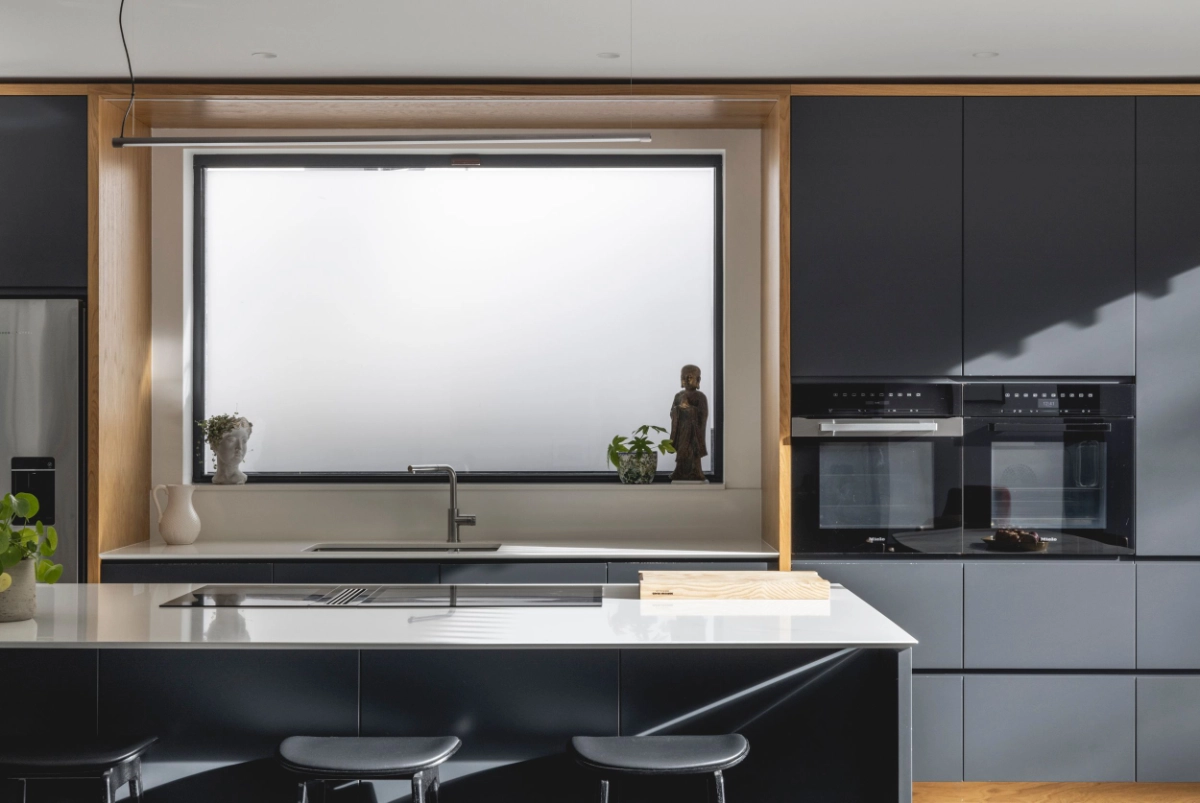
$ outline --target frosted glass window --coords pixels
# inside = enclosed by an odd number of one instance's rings
[[[533,164],[528,157],[495,167],[456,168],[429,166],[333,167],[233,166],[241,156],[200,159],[197,201],[204,213],[197,259],[203,303],[198,417],[236,410],[255,424],[244,469],[250,473],[363,473],[403,471],[411,463],[445,462],[468,472],[606,472],[606,443],[645,423],[666,427],[683,364],[698,364],[711,406],[705,471],[714,469],[719,403],[720,164],[718,157],[564,160]],[[212,472],[211,455],[205,447],[203,471]],[[674,467],[668,455],[659,470]]]

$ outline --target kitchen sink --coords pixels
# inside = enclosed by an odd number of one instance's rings
[[[383,542],[335,543],[317,544],[304,550],[306,552],[394,552],[433,551],[437,552],[484,551],[497,551],[502,544],[496,543],[449,543],[445,541],[414,541],[408,542],[387,541]]]
[[[433,608],[475,607],[594,607],[602,604],[603,590],[600,585],[528,585],[480,584],[428,585],[207,585],[162,604],[163,607],[303,608],[308,607],[366,607]]]

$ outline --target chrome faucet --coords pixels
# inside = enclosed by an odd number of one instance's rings
[[[450,465],[411,465],[407,468],[409,473],[443,473],[448,475],[450,491],[450,507],[448,513],[448,543],[460,543],[459,530],[460,526],[473,526],[477,523],[474,515],[460,513],[458,508],[457,489],[457,473]]]

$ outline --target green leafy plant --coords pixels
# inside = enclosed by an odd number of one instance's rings
[[[214,454],[214,467],[216,464],[215,455],[222,438],[236,428],[237,424],[241,417],[237,411],[232,414],[217,414],[196,423],[201,430],[205,440]]]
[[[5,495],[0,502],[0,582],[0,592],[7,590],[12,582],[12,577],[6,571],[26,559],[37,559],[35,574],[38,582],[55,583],[63,573],[63,564],[55,564],[49,558],[55,554],[58,544],[58,536],[54,526],[45,527],[41,521],[32,526],[27,523],[36,516],[39,509],[38,499],[33,494],[21,493],[14,495],[10,493]],[[22,519],[24,523],[14,528],[15,519]]]
[[[660,454],[674,453],[675,449],[672,442],[669,438],[665,438],[655,445],[651,441],[651,431],[662,434],[668,431],[660,426],[644,425],[634,430],[631,437],[616,435],[608,447],[608,460],[615,467],[620,468],[619,455],[623,453],[631,453],[637,455],[652,453],[656,448]]]

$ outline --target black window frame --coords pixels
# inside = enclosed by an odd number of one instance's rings
[[[704,475],[711,483],[723,482],[724,377],[723,354],[724,326],[724,158],[722,154],[467,154],[439,155],[274,153],[270,154],[195,154],[192,158],[193,184],[193,216],[192,447],[192,483],[211,484],[213,475],[206,470],[204,434],[196,421],[204,420],[205,312],[205,169],[225,167],[263,168],[276,167],[390,169],[413,167],[437,168],[470,166],[483,167],[704,167],[713,168],[714,185],[713,340],[713,368],[703,387],[709,397],[712,420],[711,470]],[[444,478],[431,475],[413,475],[403,472],[247,472],[247,484],[311,483],[340,484],[444,482]],[[458,476],[465,483],[542,484],[586,483],[591,484],[620,483],[615,470],[587,472],[462,471]],[[654,483],[669,483],[669,470],[658,471]],[[597,450],[603,450],[606,444],[597,444]]]

